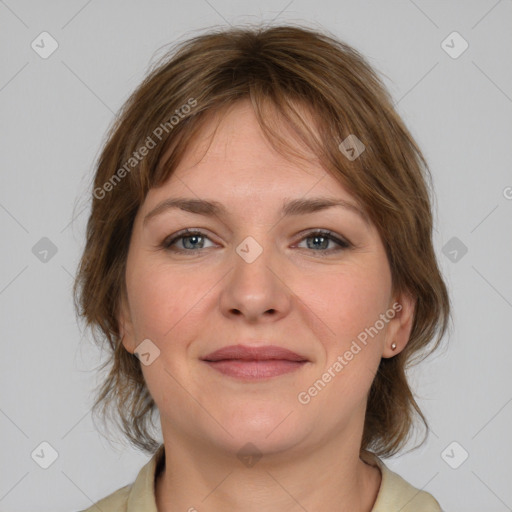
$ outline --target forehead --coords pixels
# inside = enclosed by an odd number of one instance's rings
[[[297,153],[279,151],[267,138],[259,123],[250,101],[244,100],[237,102],[222,110],[211,114],[193,140],[189,143],[186,151],[179,163],[163,186],[149,191],[152,201],[158,200],[173,192],[199,197],[212,195],[262,198],[262,194],[269,198],[274,194],[284,193],[304,196],[311,190],[315,193],[333,193],[344,198],[350,197],[346,189],[322,165],[318,158],[297,136],[287,124],[274,117],[268,120],[272,126],[286,141],[292,151]],[[313,120],[305,108],[300,109],[302,117],[310,119],[313,126]],[[161,159],[165,161],[167,154]]]

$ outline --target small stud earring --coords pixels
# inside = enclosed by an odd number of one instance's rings
[[[397,348],[396,342],[395,344],[394,341],[391,345],[391,349],[394,350]]]

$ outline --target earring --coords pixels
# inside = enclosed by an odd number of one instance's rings
[[[391,345],[391,349],[394,350],[397,348],[396,342],[395,344],[394,341]]]

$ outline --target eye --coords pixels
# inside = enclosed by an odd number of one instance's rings
[[[325,230],[316,230],[305,235],[300,241],[306,241],[307,246],[306,248],[316,252],[327,253],[337,252],[343,250],[350,248],[352,244],[334,235],[331,231]],[[328,249],[329,243],[332,242],[338,246],[333,248]],[[312,240],[312,242],[308,244],[308,240]]]
[[[191,252],[200,250],[205,248],[204,245],[204,240],[209,238],[201,231],[187,229],[178,233],[170,239],[168,238],[163,241],[162,247],[169,250],[173,250],[177,252]],[[175,249],[170,248],[178,242],[182,242],[182,246]]]
[[[210,240],[206,234],[198,230],[186,229],[168,237],[162,242],[161,247],[167,250],[175,252],[197,252],[208,247],[204,246],[204,240]],[[319,253],[327,253],[338,252],[352,247],[351,243],[335,236],[331,231],[325,230],[317,230],[306,234],[299,241],[306,241],[307,245],[306,249]],[[332,241],[337,247],[328,247]],[[307,240],[313,240],[309,244]]]

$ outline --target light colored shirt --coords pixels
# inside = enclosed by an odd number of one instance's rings
[[[158,512],[156,505],[155,492],[155,478],[163,467],[165,459],[164,447],[163,443],[154,455],[140,471],[134,483],[121,488],[82,512],[140,512]],[[379,468],[382,476],[381,483],[377,497],[371,512],[442,512],[439,504],[429,493],[419,490],[404,480],[401,476],[387,468],[380,458],[375,455],[370,455],[365,461]]]

